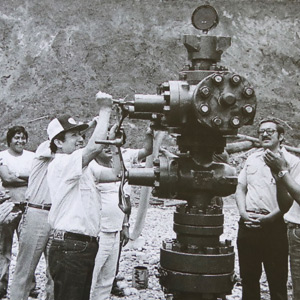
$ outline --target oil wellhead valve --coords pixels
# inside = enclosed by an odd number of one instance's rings
[[[197,7],[192,16],[192,23],[198,29],[203,31],[205,35],[200,36],[184,35],[183,41],[188,53],[188,62],[179,75],[179,80],[164,82],[159,86],[155,95],[136,95],[132,101],[122,100],[116,101],[130,118],[152,120],[156,130],[165,130],[176,137],[177,149],[174,153],[162,151],[158,159],[154,161],[153,168],[127,170],[127,177],[129,184],[154,187],[154,195],[163,198],[173,198],[186,200],[186,204],[179,206],[174,215],[174,228],[176,239],[164,241],[161,250],[160,273],[160,281],[165,291],[177,300],[225,299],[225,294],[230,294],[234,283],[234,250],[229,240],[219,241],[223,231],[224,216],[222,212],[222,198],[235,192],[237,181],[235,169],[224,162],[215,162],[214,155],[224,152],[227,135],[235,135],[242,126],[252,124],[256,111],[256,97],[253,87],[246,78],[218,64],[222,54],[231,44],[230,37],[208,36],[208,31],[217,25],[219,18],[214,8],[208,5]]]

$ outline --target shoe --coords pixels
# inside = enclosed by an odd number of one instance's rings
[[[122,275],[118,274],[115,278],[114,280],[115,282],[122,281],[126,278]]]
[[[126,296],[125,295],[124,290],[121,288],[115,285],[115,286],[112,287],[111,294],[115,296],[122,297]]]
[[[5,289],[1,289],[0,292],[0,299],[4,298],[7,294],[7,290]]]
[[[39,290],[36,288],[35,288],[31,290],[29,294],[30,297],[33,298],[37,299],[39,295]]]

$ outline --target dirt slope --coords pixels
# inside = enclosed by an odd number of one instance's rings
[[[198,34],[191,24],[190,17],[196,7],[204,3],[192,0],[130,0],[126,1],[94,0],[85,1],[79,0],[2,0],[0,6],[0,38],[1,98],[0,142],[4,142],[4,137],[8,127],[15,124],[22,124],[28,127],[31,136],[29,148],[34,149],[41,140],[46,137],[45,128],[51,118],[55,115],[67,112],[84,120],[90,119],[97,110],[93,97],[99,89],[112,94],[115,98],[138,93],[155,93],[157,84],[167,80],[173,80],[178,78],[177,74],[186,61],[186,51],[181,42],[181,35],[186,34]],[[257,118],[269,114],[273,114],[285,120],[295,129],[289,140],[294,146],[299,143],[298,125],[299,95],[299,54],[300,36],[299,25],[300,1],[242,1],[209,1],[218,11],[220,19],[219,26],[210,34],[232,36],[232,45],[223,56],[222,64],[248,78],[254,85],[259,101]],[[129,132],[129,140],[135,147],[136,143],[132,138],[139,134],[134,120],[126,125]],[[241,130],[253,133],[252,127]]]

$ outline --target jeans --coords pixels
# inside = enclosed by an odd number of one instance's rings
[[[47,244],[50,233],[50,226],[48,223],[48,211],[34,208],[28,207],[22,218],[20,225],[19,244],[19,250],[17,258],[15,270],[10,290],[10,300],[27,300],[29,296],[32,279],[34,278],[34,273],[43,252],[45,256],[47,265],[46,270],[47,281],[46,284],[46,300],[54,300],[53,287],[53,282],[49,273],[48,266]]]
[[[300,298],[300,228],[289,228],[288,231],[289,249],[290,259],[290,263],[291,275],[293,287],[293,300],[299,300]]]
[[[11,260],[12,248],[14,232],[16,231],[18,235],[18,231],[17,231],[20,221],[21,217],[18,217],[8,224],[4,224],[0,225],[0,290],[7,290],[9,277],[9,269]],[[31,283],[30,289],[34,289],[35,287],[35,277],[34,277],[32,282]]]
[[[240,269],[240,274],[242,281],[242,286],[243,290],[242,295],[242,300],[260,300],[260,279],[262,272],[262,264],[264,265],[270,292],[271,300],[287,300],[288,257],[288,246],[286,230],[286,226],[281,218],[280,220],[267,225],[260,229],[248,228],[240,221],[237,241]]]
[[[120,243],[120,231],[116,232],[100,232],[100,240],[99,247],[95,262],[95,266],[93,275],[93,279],[91,291],[91,300],[105,300],[109,299],[110,294],[116,273],[117,264],[118,260]]]
[[[59,240],[53,239],[50,242],[49,257],[49,263],[50,273],[54,282],[54,296],[55,300],[88,300],[90,296],[90,291],[95,260],[98,249],[98,243],[95,241],[89,242],[85,242],[77,240],[69,240],[71,239]]]

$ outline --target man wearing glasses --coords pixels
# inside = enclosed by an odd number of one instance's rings
[[[238,184],[236,194],[236,200],[240,215],[239,227],[237,241],[240,270],[240,274],[242,281],[243,295],[242,300],[260,300],[260,279],[262,272],[262,264],[266,273],[270,291],[271,300],[287,300],[288,256],[288,247],[286,226],[283,219],[283,215],[278,206],[276,182],[269,167],[266,164],[264,158],[267,152],[271,151],[276,155],[282,155],[290,166],[290,172],[291,176],[295,176],[299,171],[299,159],[286,151],[281,145],[284,138],[284,129],[276,119],[265,119],[260,122],[258,131],[259,139],[262,148],[249,156],[238,178]],[[285,172],[279,172],[277,177],[283,177]]]

